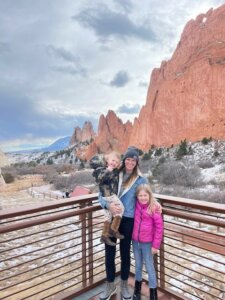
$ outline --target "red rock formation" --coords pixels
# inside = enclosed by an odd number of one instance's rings
[[[82,129],[81,141],[83,142],[85,141],[89,141],[93,139],[94,139],[94,138],[96,135],[93,129],[92,123],[90,122],[85,122],[85,123]]]
[[[134,122],[133,130],[129,140],[129,144],[135,145],[144,150],[149,149],[152,144],[159,146],[168,146],[179,143],[184,138],[190,141],[196,141],[206,137],[211,137],[219,139],[225,139],[225,29],[225,4],[216,10],[210,10],[205,14],[201,14],[194,20],[189,21],[185,27],[180,40],[172,57],[168,62],[162,62],[161,67],[153,70],[147,97],[146,105],[142,108],[138,118]]]
[[[189,21],[185,27],[180,40],[172,57],[169,61],[162,61],[160,68],[153,69],[152,73],[145,106],[143,106],[138,117],[134,121],[134,126],[129,122],[125,124],[116,116],[114,112],[109,111],[106,117],[101,116],[99,122],[98,134],[94,141],[88,148],[85,154],[87,160],[96,153],[104,153],[113,149],[122,152],[126,149],[128,145],[133,145],[143,150],[148,150],[152,144],[159,146],[171,146],[171,144],[177,144],[185,138],[189,141],[195,141],[200,140],[204,137],[212,137],[216,139],[225,139],[225,29],[225,4],[216,10],[211,9],[205,14],[201,14],[194,20]]]
[[[113,111],[109,110],[106,116],[102,115],[100,116],[97,136],[88,148],[85,156],[88,160],[96,153],[106,153],[112,150],[118,151],[122,153],[127,147],[132,128],[132,124],[129,121],[124,124],[116,115]]]
[[[91,141],[95,136],[96,135],[93,129],[92,123],[88,121],[86,121],[82,129],[79,127],[75,127],[74,132],[71,138],[70,142],[70,146],[76,144],[80,142]]]
[[[81,128],[79,127],[75,127],[73,135],[71,137],[69,145],[70,145],[70,146],[75,144],[81,141]]]

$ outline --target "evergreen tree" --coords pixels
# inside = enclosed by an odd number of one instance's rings
[[[188,154],[187,146],[187,142],[185,138],[182,142],[182,139],[178,149],[176,153],[176,157],[178,160],[182,158],[183,156]]]

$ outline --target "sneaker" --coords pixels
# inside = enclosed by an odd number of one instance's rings
[[[115,284],[113,283],[115,282],[106,282],[105,290],[100,294],[100,300],[109,300],[113,294],[115,294],[117,289]]]
[[[128,300],[132,299],[132,297],[129,291],[128,286],[127,280],[121,280],[121,299],[124,300]]]

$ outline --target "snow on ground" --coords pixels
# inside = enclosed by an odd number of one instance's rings
[[[221,173],[222,168],[223,170],[224,165],[215,165],[214,167],[205,169],[202,169],[201,172],[204,182],[206,182],[206,183],[216,179],[220,177],[219,176]],[[225,174],[225,173],[222,172],[222,174]]]

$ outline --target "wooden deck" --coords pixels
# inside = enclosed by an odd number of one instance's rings
[[[102,284],[102,285],[95,289],[86,293],[81,295],[81,296],[74,298],[74,300],[99,300],[99,297],[104,287],[104,284]],[[165,292],[165,293],[158,291],[158,300],[175,300],[180,299],[182,298],[177,298],[170,295]],[[148,285],[144,282],[143,281],[142,288],[142,300],[149,300],[149,290]],[[110,300],[121,300],[120,286],[119,282],[119,278],[117,278],[116,281],[117,289],[117,293],[110,298]],[[129,288],[131,293],[133,294],[134,287],[134,283],[135,281],[133,277],[130,277],[128,282],[129,284]]]

